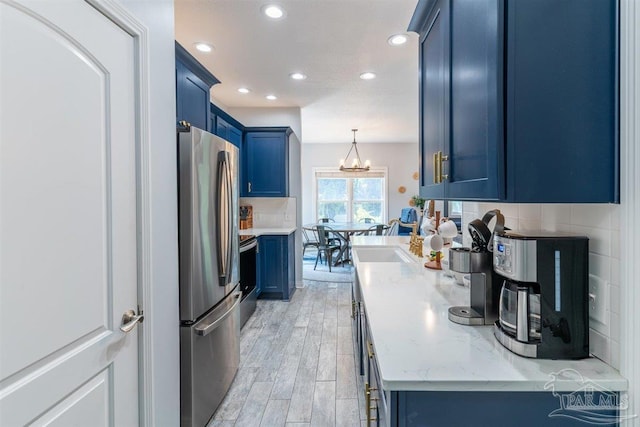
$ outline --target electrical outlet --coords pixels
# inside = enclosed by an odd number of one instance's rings
[[[608,334],[609,321],[608,320],[608,295],[609,283],[593,275],[589,275],[589,292],[588,296],[589,300],[589,307],[590,327],[604,334]]]

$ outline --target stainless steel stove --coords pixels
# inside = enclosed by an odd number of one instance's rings
[[[240,314],[241,328],[255,311],[257,296],[256,290],[257,283],[256,266],[257,244],[257,237],[252,234],[247,236],[239,236],[240,244],[239,243],[240,259],[240,288],[242,295],[240,306]]]

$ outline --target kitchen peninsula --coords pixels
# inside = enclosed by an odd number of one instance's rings
[[[352,241],[356,271],[354,281],[354,318],[360,319],[355,326],[359,333],[357,345],[365,368],[365,395],[372,409],[367,416],[387,426],[431,425],[463,425],[522,426],[557,425],[584,425],[573,416],[579,412],[608,419],[615,424],[618,416],[625,416],[617,408],[620,396],[628,387],[627,381],[613,368],[596,358],[577,360],[545,360],[520,357],[505,348],[494,338],[492,326],[465,326],[453,323],[448,318],[448,307],[469,304],[469,290],[443,274],[423,267],[424,260],[408,253],[408,238],[396,236],[357,236]],[[404,255],[396,258],[396,262],[373,262],[375,257],[364,254],[373,247],[401,250]],[[588,394],[597,403],[603,399],[611,404],[609,409],[601,405],[583,407],[581,412],[565,405],[568,396],[579,398]]]

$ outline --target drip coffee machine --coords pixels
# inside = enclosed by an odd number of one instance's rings
[[[576,359],[588,357],[589,352],[588,305],[588,238],[544,231],[520,233],[511,231],[497,233],[493,243],[494,270],[498,275],[501,285],[499,304],[499,319],[495,322],[494,334],[500,343],[513,352],[526,357],[552,359]]]

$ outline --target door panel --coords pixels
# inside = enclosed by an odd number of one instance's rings
[[[501,0],[458,0],[451,3],[451,129],[450,146],[445,151],[450,157],[444,168],[448,176],[446,193],[449,199],[468,198],[496,199],[504,196],[503,183],[503,151],[502,52]]]
[[[2,67],[0,78],[0,266],[0,425],[21,425],[34,420],[65,424],[68,420],[87,425],[113,424],[124,425],[138,424],[137,331],[125,334],[119,330],[123,311],[137,308],[136,177],[136,123],[134,38],[85,2],[36,2],[0,3],[0,47]],[[44,100],[48,105],[47,114],[36,114]]]
[[[448,2],[440,0],[430,20],[429,28],[421,45],[421,52],[420,57],[422,74],[420,78],[421,86],[422,123],[421,134],[421,154],[420,193],[421,197],[438,198],[444,197],[444,184],[434,184],[434,169],[433,154],[444,149],[448,139],[448,98],[449,50],[448,21],[449,17]]]

